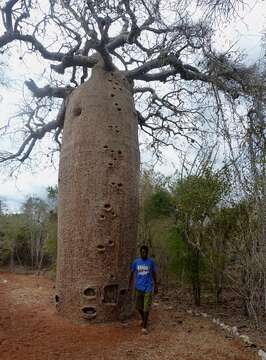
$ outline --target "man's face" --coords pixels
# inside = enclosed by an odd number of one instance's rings
[[[146,260],[148,256],[148,251],[145,249],[141,249],[140,252],[141,258],[144,260]]]

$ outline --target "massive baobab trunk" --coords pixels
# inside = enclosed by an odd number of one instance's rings
[[[59,312],[74,320],[84,319],[100,322],[129,316],[132,307],[128,300],[127,293],[129,266],[135,252],[137,232],[139,153],[137,130],[137,117],[135,113],[131,85],[117,70],[106,72],[100,64],[93,69],[91,79],[77,88],[70,96],[66,110],[59,174],[59,235],[56,301]]]

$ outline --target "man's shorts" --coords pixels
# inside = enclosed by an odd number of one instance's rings
[[[135,300],[136,308],[137,310],[141,310],[144,312],[149,312],[150,307],[152,303],[152,292],[143,292],[139,290],[135,289]]]

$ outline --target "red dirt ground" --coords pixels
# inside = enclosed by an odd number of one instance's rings
[[[47,278],[30,275],[0,272],[0,360],[128,360],[155,360],[159,359],[170,360],[248,360],[258,359],[257,353],[246,347],[237,339],[228,337],[208,319],[201,317],[194,317],[173,306],[167,306],[162,302],[152,308],[150,330],[149,335],[141,335],[138,317],[133,318],[126,323],[112,323],[101,325],[81,325],[73,324],[59,316],[56,312],[53,302],[53,282]]]

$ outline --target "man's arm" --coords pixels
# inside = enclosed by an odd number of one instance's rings
[[[130,275],[129,280],[128,290],[131,291],[133,284],[134,275],[134,271],[131,271]]]
[[[130,272],[131,270],[129,279],[128,290],[130,291],[132,290],[134,278],[135,266],[135,261],[131,264],[130,268]]]
[[[155,271],[153,271],[152,274],[154,285],[154,293],[157,294],[158,292],[158,286],[157,279],[157,275]]]

